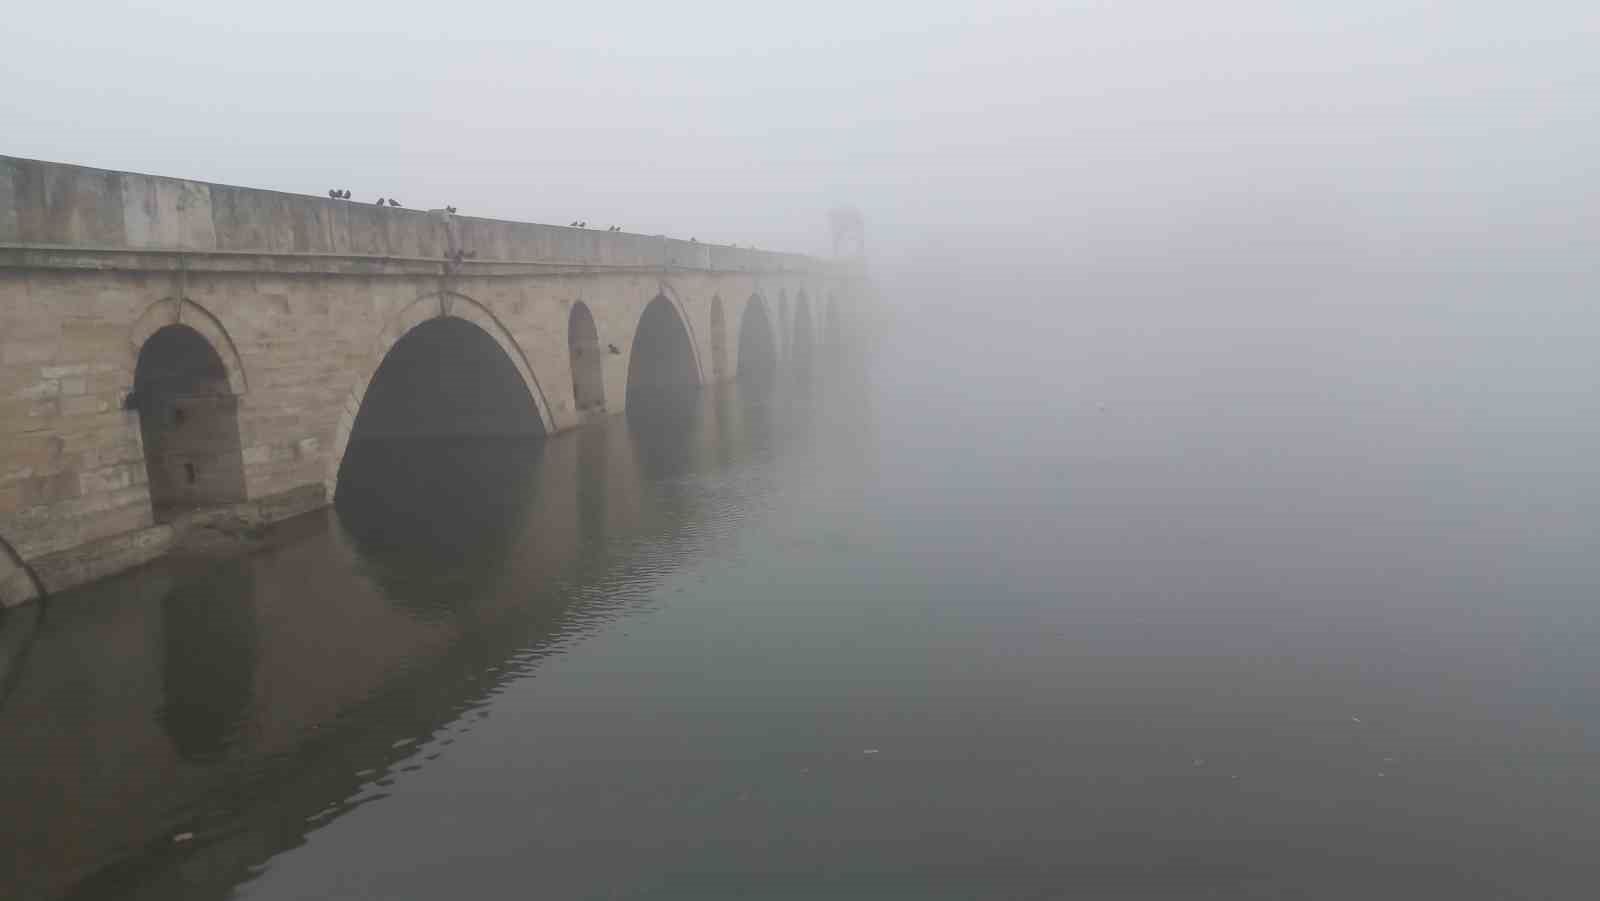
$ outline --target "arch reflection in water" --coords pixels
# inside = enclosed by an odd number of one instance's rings
[[[219,758],[240,741],[239,730],[244,726],[253,705],[258,641],[252,569],[231,563],[218,568],[206,581],[179,584],[161,600],[162,680],[164,700],[157,717],[181,757],[194,763]]]
[[[283,525],[280,543],[252,556],[194,567],[173,559],[57,597],[5,707],[8,722],[51,725],[7,735],[9,767],[0,771],[2,795],[31,816],[0,824],[0,842],[17,850],[0,858],[0,885],[21,886],[22,897],[224,898],[251,868],[370,795],[371,782],[415,753],[418,739],[466,728],[476,707],[557,647],[617,618],[665,576],[730,540],[741,511],[763,505],[770,478],[749,478],[771,454],[770,404],[750,402],[727,386],[681,429],[655,431],[619,417],[545,440],[438,439],[359,442],[346,462],[335,527],[318,515]],[[194,842],[174,844],[173,834],[194,831]]]

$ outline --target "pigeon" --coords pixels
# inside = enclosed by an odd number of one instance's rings
[[[402,205],[396,200],[390,197],[387,202],[390,207],[398,208]]]
[[[343,189],[342,194],[342,199],[349,199],[353,196],[349,189]]]
[[[615,344],[608,344],[608,349],[611,354],[616,355],[620,355],[621,352]]]
[[[579,222],[578,227],[583,228],[587,228],[587,222],[588,221],[584,220]]]
[[[374,203],[379,206],[383,206],[385,203],[385,199],[381,197]]]
[[[334,189],[329,189],[327,193],[330,199],[338,199],[342,196],[338,190]]]
[[[447,204],[446,211],[451,214],[455,214],[457,212],[457,208],[453,206],[448,206]]]
[[[570,223],[569,222],[569,227],[577,227],[578,223],[576,219]]]

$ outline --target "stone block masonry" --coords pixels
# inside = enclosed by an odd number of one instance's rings
[[[794,333],[821,334],[828,316],[849,330],[871,289],[860,268],[800,256],[636,235],[463,217],[0,156],[0,605],[18,604],[148,560],[172,545],[190,511],[209,509],[266,522],[331,502],[345,449],[369,385],[392,346],[421,324],[440,317],[461,318],[490,337],[523,381],[546,433],[624,410],[633,345],[645,306],[664,297],[689,334],[698,381],[703,384],[738,373],[738,336],[745,311],[759,304],[772,324],[779,363],[791,352]]]

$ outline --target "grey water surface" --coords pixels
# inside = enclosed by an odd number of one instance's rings
[[[624,417],[544,440],[381,441],[355,448],[339,508],[286,523],[260,552],[239,559],[175,559],[54,599],[40,615],[0,621],[12,666],[0,715],[0,895],[19,898],[664,898],[1591,898],[1600,882],[1600,491],[1588,313],[1522,330],[1467,313],[1382,339],[1319,327],[1312,341],[1279,312],[1165,335],[1135,310],[1057,345],[1021,330],[1002,340],[900,322],[864,362],[820,361],[817,381],[770,394],[709,389],[688,402],[678,425]]]

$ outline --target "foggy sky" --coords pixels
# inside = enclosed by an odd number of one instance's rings
[[[1319,256],[1392,252],[1393,246],[1467,248],[1516,244],[1578,266],[1600,238],[1600,14],[1592,4],[1348,3],[674,3],[226,3],[177,0],[161,3],[18,4],[0,19],[0,153],[315,194],[348,186],[360,201],[385,194],[420,209],[454,203],[463,213],[562,224],[576,217],[633,231],[813,252],[827,250],[825,210],[842,201],[863,208],[875,249],[889,261],[948,260],[952,250],[993,260],[1051,257],[1065,265],[1176,242],[1202,256],[1261,242]]]

